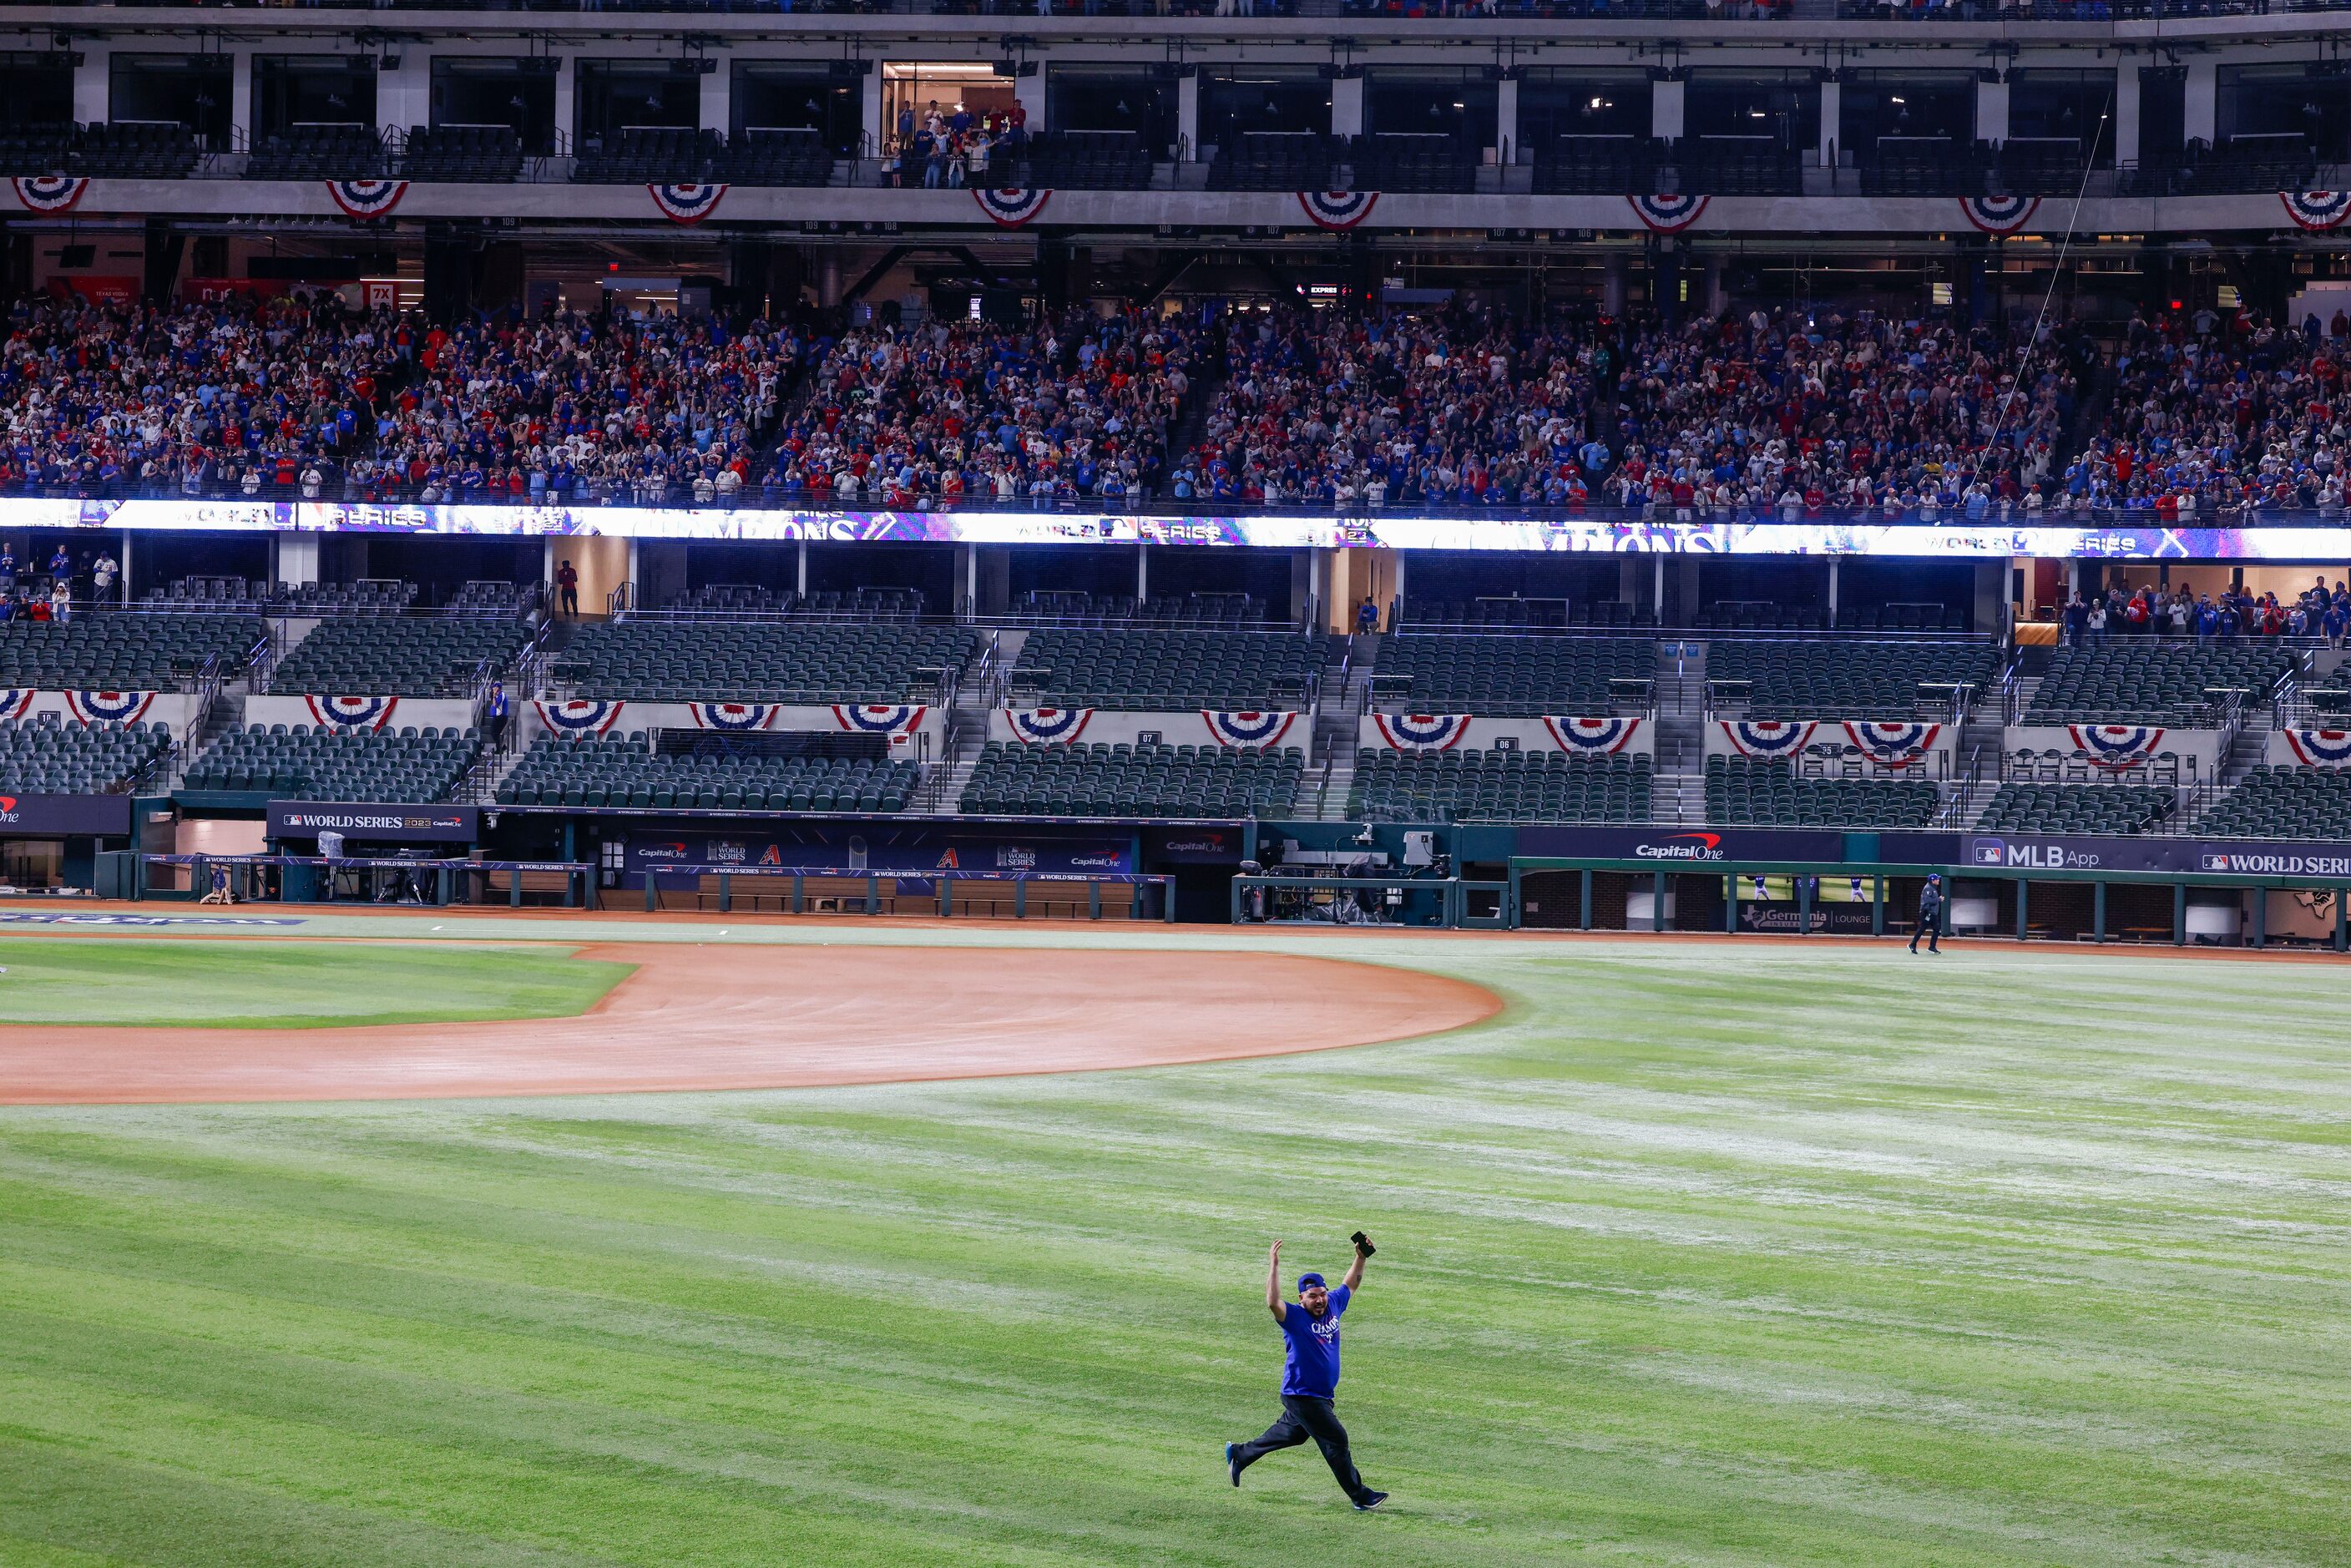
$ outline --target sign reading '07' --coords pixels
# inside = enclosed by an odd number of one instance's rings
[[[0,836],[120,836],[130,832],[131,800],[128,795],[17,794],[0,791]]]

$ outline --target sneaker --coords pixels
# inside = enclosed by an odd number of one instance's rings
[[[1353,1507],[1358,1511],[1369,1511],[1378,1508],[1388,1499],[1389,1493],[1378,1491],[1373,1491],[1354,1502]]]
[[[1228,1441],[1224,1448],[1224,1455],[1232,1486],[1237,1488],[1240,1485],[1241,1469],[1238,1459],[1238,1445]]]

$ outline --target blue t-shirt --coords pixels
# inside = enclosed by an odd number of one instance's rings
[[[1285,1313],[1278,1325],[1285,1337],[1286,1357],[1281,1394],[1333,1399],[1340,1373],[1340,1319],[1353,1292],[1344,1285],[1329,1291],[1327,1311],[1318,1319],[1295,1301],[1285,1303]]]

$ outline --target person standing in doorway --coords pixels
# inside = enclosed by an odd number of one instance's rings
[[[579,614],[579,575],[569,559],[564,559],[559,561],[556,580],[559,591],[559,615],[576,619]]]
[[[1280,1240],[1270,1245],[1265,1301],[1285,1338],[1286,1360],[1280,1396],[1284,1414],[1259,1438],[1224,1446],[1230,1483],[1239,1487],[1242,1470],[1271,1452],[1314,1440],[1340,1486],[1358,1511],[1375,1510],[1389,1495],[1367,1487],[1353,1463],[1349,1436],[1335,1416],[1334,1398],[1340,1370],[1340,1320],[1361,1280],[1369,1247],[1358,1239],[1354,1258],[1337,1290],[1328,1289],[1321,1273],[1308,1272],[1297,1281],[1297,1302],[1286,1304],[1280,1296]]]

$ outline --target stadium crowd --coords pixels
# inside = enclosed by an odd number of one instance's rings
[[[20,303],[0,355],[0,485],[71,495],[236,495],[266,499],[632,502],[714,500],[741,489],[809,343],[796,330],[756,322],[736,330],[716,317],[553,314],[536,321],[434,326],[409,314],[351,311],[329,293],[317,298],[236,299],[162,308],[126,303]]]
[[[2095,343],[2083,329],[1975,327],[1853,311],[1755,310],[1677,323],[1562,315],[1532,319],[1465,309],[1388,315],[1301,307],[1222,316],[1075,310],[1027,323],[873,319],[831,329],[707,315],[562,314],[437,326],[414,314],[353,310],[328,294],[176,305],[20,302],[0,347],[0,488],[55,495],[599,505],[1001,505],[1118,509],[1146,500],[1211,508],[1573,507],[1653,520],[1800,519],[1850,513],[1935,521],[2071,519],[2143,511],[2166,523],[2342,509],[2351,439],[2342,432],[2351,319],[2283,328],[2245,313],[2135,319]],[[2102,351],[2111,394],[2083,406]]]
[[[1226,378],[1206,423],[1207,440],[1175,472],[1175,495],[1255,504],[1337,506],[1600,506],[1655,516],[1813,515],[1833,506],[1933,516],[1984,516],[1997,502],[2020,503],[2043,481],[2080,392],[2072,343],[2053,334],[2027,361],[2022,336],[1857,315],[1812,317],[1760,311],[1669,328],[1583,319],[1529,324],[1492,314],[1365,319],[1332,311],[1277,312],[1230,334]]]
[[[1176,319],[1130,312],[1105,319],[1080,311],[1020,328],[977,321],[937,321],[909,328],[862,327],[844,331],[818,366],[811,393],[789,419],[778,444],[770,495],[778,503],[903,506],[928,497],[951,505],[967,499],[1118,507],[1155,492],[1165,471],[1168,434],[1184,405],[1199,342],[1197,329]]]
[[[2263,637],[2324,638],[2331,646],[2341,647],[2351,626],[2351,585],[2339,579],[2330,587],[2322,576],[2293,598],[2284,600],[2273,591],[2257,594],[2232,588],[2201,595],[2186,581],[2174,588],[2109,586],[2103,594],[2074,594],[2060,617],[2069,643],[2094,644],[2111,639],[2150,635],[2193,636],[2203,642]]]

